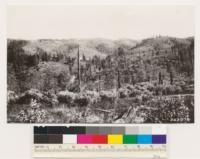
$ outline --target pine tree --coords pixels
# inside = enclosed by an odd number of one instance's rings
[[[173,77],[174,79],[173,73],[174,72],[170,71],[170,83],[172,86],[173,82]]]
[[[120,78],[120,72],[118,68],[117,73],[117,80],[118,82],[117,87],[118,89],[121,88],[121,84],[120,80],[121,76]]]
[[[85,61],[86,61],[86,58],[84,54],[82,56],[82,60]]]
[[[159,72],[159,84],[163,84],[163,81],[161,72]]]

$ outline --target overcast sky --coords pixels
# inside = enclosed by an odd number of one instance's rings
[[[179,37],[183,37],[194,36],[194,12],[193,7],[189,6],[136,6],[138,5],[120,6],[115,5],[105,6],[79,5],[73,6],[67,5],[63,6],[55,5],[49,5],[43,6],[35,5],[31,6],[19,5],[17,6],[8,6],[7,11],[7,32],[8,38],[32,39],[43,38],[65,39],[74,38],[102,38],[117,39],[121,38],[140,39],[160,35],[165,35]]]

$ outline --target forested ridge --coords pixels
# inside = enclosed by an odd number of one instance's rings
[[[8,74],[7,78],[8,88],[8,122],[16,122],[73,122],[82,123],[86,122],[99,123],[142,123],[146,122],[151,123],[158,122],[162,123],[181,122],[193,122],[194,118],[194,95],[194,37],[179,38],[159,36],[138,41],[126,39],[116,40],[98,39],[86,39],[78,40],[74,39],[64,40],[40,39],[42,40],[20,40],[8,39],[7,61],[8,63],[7,68]]]

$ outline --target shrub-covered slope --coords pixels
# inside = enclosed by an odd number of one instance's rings
[[[158,37],[145,39],[141,41],[137,41],[126,39],[115,40],[99,39],[85,39],[53,40],[45,39],[29,41],[30,40],[20,40],[8,39],[7,61],[8,105],[8,117],[10,122],[17,120],[19,122],[90,122],[91,119],[98,123],[103,122],[152,122],[156,120],[156,122],[192,122],[193,118],[192,114],[194,86],[194,38],[192,37],[181,39],[179,38],[158,36]],[[188,118],[182,119],[179,114],[173,116],[181,119],[169,119],[167,117],[172,111],[175,102],[179,106],[175,109],[178,111],[183,108],[184,112]],[[151,116],[154,112],[164,113],[166,117],[155,119]],[[38,111],[40,120],[36,120],[33,111],[38,104]],[[170,110],[166,110],[162,112],[162,105],[166,105]],[[22,109],[31,111],[29,112],[18,112]],[[49,120],[49,115],[55,116]],[[27,116],[21,119],[24,113]],[[178,97],[178,95],[183,96],[183,99]],[[72,115],[66,116],[67,113]],[[153,108],[155,104],[157,108]],[[39,113],[41,109],[43,113]]]

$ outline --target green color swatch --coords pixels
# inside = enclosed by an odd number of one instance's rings
[[[137,135],[123,135],[123,143],[126,144],[137,144]]]

